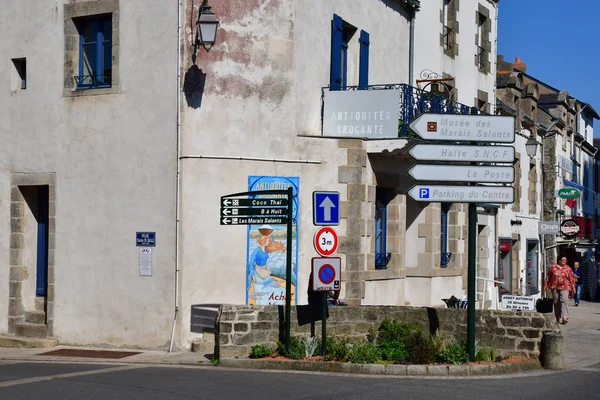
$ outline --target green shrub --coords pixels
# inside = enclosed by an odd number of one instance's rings
[[[407,360],[408,356],[408,350],[406,346],[406,339],[411,333],[417,329],[415,326],[405,323],[400,322],[396,320],[384,319],[380,325],[378,331],[375,341],[381,355],[381,360],[386,361],[401,362]]]
[[[405,339],[405,347],[408,354],[407,361],[412,364],[427,364],[435,361],[436,355],[430,337],[423,334],[422,330],[418,329],[411,332]]]
[[[269,357],[273,354],[273,350],[268,346],[263,344],[258,344],[260,345],[256,345],[252,346],[251,351],[249,357],[253,359]]]
[[[373,363],[380,359],[380,352],[376,346],[372,342],[363,339],[350,344],[347,360],[352,363],[360,364]]]
[[[476,361],[480,361],[489,362],[494,361],[496,357],[495,353],[495,349],[491,347],[482,347],[476,352],[474,360]]]
[[[290,345],[289,350],[290,351],[286,352],[284,343],[278,342],[278,346],[277,351],[279,355],[293,359],[302,359],[305,355],[305,347],[303,341],[296,337],[290,337]]]
[[[457,365],[467,363],[469,360],[469,356],[465,345],[453,343],[445,347],[438,355],[438,361],[445,363],[453,364]]]
[[[349,341],[344,338],[339,338],[332,336],[327,336],[326,347],[326,360],[334,360],[343,362],[347,361],[349,349]],[[321,349],[322,345],[319,339],[318,345],[318,349]]]

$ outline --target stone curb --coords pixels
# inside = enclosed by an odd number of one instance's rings
[[[387,365],[381,364],[357,364],[334,362],[321,362],[294,360],[239,359],[221,359],[219,365],[223,367],[233,368],[304,371],[323,372],[346,373],[377,375],[406,376],[475,376],[508,374],[541,369],[541,364],[535,360],[511,363],[485,364],[459,365],[405,365],[391,364]]]

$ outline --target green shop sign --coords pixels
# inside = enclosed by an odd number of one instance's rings
[[[559,197],[563,199],[575,199],[579,197],[580,193],[577,189],[573,188],[563,188],[558,191],[558,193]]]

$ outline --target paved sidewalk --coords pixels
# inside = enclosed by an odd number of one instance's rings
[[[52,348],[0,348],[0,360],[8,361],[12,360],[17,361],[26,361],[69,362],[102,363],[134,364],[176,365],[211,365],[210,355],[201,353],[187,352],[173,352],[132,349],[99,348],[85,347],[63,346],[60,345]],[[141,352],[139,354],[134,355],[119,359],[54,356],[47,356],[41,354],[61,349],[95,350],[112,351],[124,351]]]
[[[569,300],[569,323],[565,325],[561,325],[564,343],[564,353],[565,367],[568,369],[576,369],[600,363],[600,303],[581,301],[579,307],[573,307],[573,300]]]

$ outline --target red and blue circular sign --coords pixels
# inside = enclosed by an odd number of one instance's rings
[[[336,272],[333,266],[329,264],[325,264],[320,267],[320,268],[318,272],[319,278],[320,281],[324,284],[328,285],[332,283],[335,279],[336,275]]]
[[[315,233],[314,242],[314,246],[316,251],[321,255],[326,257],[330,256],[335,253],[338,247],[339,240],[336,231],[330,227],[322,227]]]

